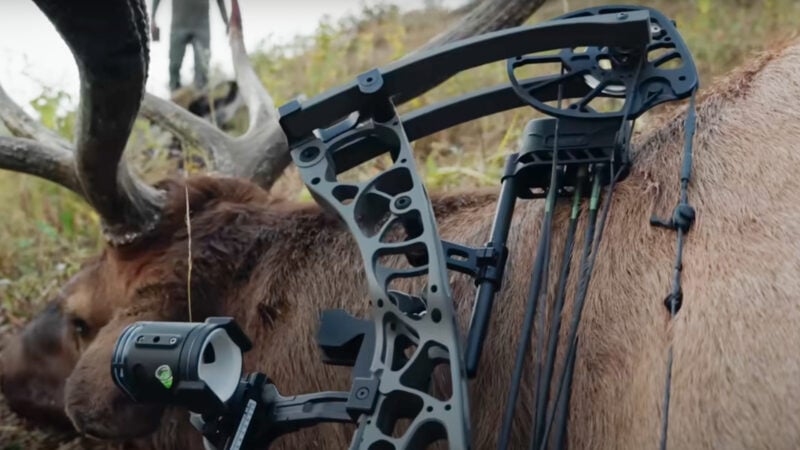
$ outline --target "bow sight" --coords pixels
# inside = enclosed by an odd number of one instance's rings
[[[444,439],[453,450],[471,448],[467,382],[477,372],[495,294],[502,284],[511,218],[517,198],[546,198],[545,223],[533,272],[530,296],[499,447],[506,448],[524,359],[549,254],[549,228],[556,196],[573,196],[576,212],[583,197],[590,197],[590,233],[584,253],[579,298],[585,292],[595,251],[590,251],[601,189],[625,177],[630,160],[629,147],[633,121],[655,105],[691,97],[699,82],[689,51],[671,21],[653,9],[628,6],[589,8],[533,26],[519,27],[470,38],[362,74],[352,82],[308,100],[296,100],[280,107],[281,125],[289,140],[292,157],[315,201],[338,214],[355,237],[365,263],[372,313],[369,319],[356,318],[341,310],[323,312],[318,338],[325,363],[353,367],[350,392],[328,392],[284,398],[263,374],[244,377],[229,398],[196,402],[194,422],[213,446],[233,449],[262,447],[283,434],[324,421],[356,423],[358,427],[351,444],[353,449],[416,449]],[[467,121],[527,104],[548,117],[531,121],[526,127],[519,151],[508,157],[490,241],[484,247],[474,248],[440,240],[426,190],[416,170],[409,142]],[[448,78],[463,70],[506,58],[510,83],[478,91],[399,116],[392,99],[412,99],[426,91],[417,80]],[[556,340],[551,336],[547,357],[537,350],[544,372],[539,374],[534,442],[535,447],[562,446],[563,413],[546,411]],[[129,366],[128,376],[115,379],[130,394],[134,388],[163,390],[165,386],[145,380],[156,375],[135,366],[160,367],[138,342],[127,340],[127,348],[118,348],[115,371]],[[478,287],[465,347],[458,333],[448,281],[448,269],[472,275]],[[340,181],[339,174],[388,152],[394,164],[367,182]],[[431,375],[439,365],[449,365],[451,396],[443,400],[430,395]],[[171,403],[188,397],[181,390],[188,386],[208,397],[210,380],[196,377],[171,384]],[[520,80],[516,75],[520,67],[555,63],[561,67],[558,73]],[[423,291],[409,294],[389,288],[393,280],[418,277],[426,281]],[[141,335],[178,336],[163,323],[149,335],[146,328],[155,324],[133,324]],[[198,360],[173,360],[175,366],[205,364],[206,350],[192,353]],[[558,404],[569,389],[570,374],[566,369],[558,385]],[[565,367],[574,361],[575,335],[571,329]],[[384,265],[385,257],[400,257],[408,263],[401,269]],[[411,423],[401,436],[391,436],[396,422],[405,419]],[[596,107],[595,99],[616,99],[617,107],[610,103]],[[594,239],[600,241],[606,208]],[[175,374],[200,372],[171,367]],[[154,398],[154,394],[139,393],[137,398]],[[563,288],[555,297],[563,305]],[[233,336],[239,336],[239,329],[227,328]],[[569,231],[574,238],[574,212]]]

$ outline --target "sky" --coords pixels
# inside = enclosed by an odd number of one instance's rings
[[[29,101],[38,96],[46,87],[67,92],[76,102],[79,82],[77,69],[69,50],[48,20],[31,0],[3,0],[0,15],[0,83],[14,100],[30,113]],[[288,41],[296,35],[312,33],[322,17],[327,15],[335,19],[360,10],[363,6],[384,3],[400,4],[402,10],[423,6],[424,0],[387,1],[383,0],[298,0],[288,1],[266,0],[240,0],[245,41],[248,50],[254,49],[261,43],[279,43]],[[162,0],[156,18],[161,31],[161,41],[151,43],[151,62],[147,91],[160,96],[168,96],[168,36],[171,12],[171,0]],[[211,0],[211,65],[221,68],[225,73],[232,74],[223,22],[215,0]],[[184,83],[192,79],[192,52],[187,49],[182,72]],[[445,6],[456,6],[463,4],[463,0],[440,0]],[[230,12],[230,0],[226,0],[226,7]],[[146,0],[150,12],[152,0]]]

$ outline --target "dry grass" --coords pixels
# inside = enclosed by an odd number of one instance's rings
[[[74,195],[50,183],[27,176],[2,171],[0,179],[0,336],[20,328],[77,268],[82,260],[101,246],[96,215]],[[356,74],[400,57],[440,31],[453,17],[438,8],[401,15],[393,7],[378,7],[337,23],[322,22],[314,35],[299,37],[290,45],[263,49],[252,57],[258,71],[279,105],[301,93],[314,95],[353,78]],[[705,86],[759,49],[792,36],[800,23],[800,3],[793,0],[656,0],[640,2],[655,7],[675,19],[694,55]],[[532,112],[522,109],[473,121],[414,143],[419,166],[431,189],[497,184],[504,154],[512,152],[519,134]],[[175,149],[171,138],[141,122],[137,126],[129,153],[147,179],[155,180],[174,170],[174,164],[168,162]],[[90,448],[90,443],[68,437],[29,430],[0,405],[0,450],[21,449]],[[505,82],[505,65],[498,63],[460,74],[438,88],[400,108],[404,111],[480,87]],[[58,112],[64,94],[46,92],[34,104],[45,124],[69,137],[75,116]],[[603,3],[589,0],[552,0],[529,21],[536,22],[561,14],[566,3],[571,10]],[[308,199],[294,170],[290,170],[275,188],[289,197]]]

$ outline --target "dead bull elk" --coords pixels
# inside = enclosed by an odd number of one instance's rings
[[[235,140],[147,95],[141,112],[211,153],[218,170],[231,178],[197,177],[146,186],[131,175],[120,158],[140,101],[147,67],[146,19],[141,1],[74,1],[69,15],[53,1],[37,1],[75,53],[82,77],[81,119],[75,149],[28,118],[1,96],[3,120],[19,138],[0,138],[0,167],[44,177],[83,195],[102,217],[110,244],[63,288],[60,295],[9,344],[3,356],[2,388],[10,404],[21,414],[50,423],[66,416],[79,431],[105,439],[137,439],[163,449],[199,446],[199,438],[187,425],[184,412],[132,403],[114,386],[108,373],[112,347],[124,326],[139,320],[186,320],[187,231],[184,222],[187,204],[192,216],[192,313],[196,319],[218,314],[234,316],[256,344],[245,360],[247,370],[266,370],[285,394],[349,388],[349,371],[321,364],[313,334],[320,310],[340,307],[364,316],[368,308],[358,250],[338,220],[313,206],[296,205],[270,196],[266,190],[289,162],[285,139],[275,119],[273,105],[246,61],[239,28],[232,27],[231,39],[239,84],[251,114],[250,132]],[[650,448],[658,445],[667,347],[675,348],[669,443],[673,448],[792,448],[800,439],[800,391],[790,388],[800,369],[795,349],[800,342],[800,306],[795,297],[800,288],[800,209],[790,196],[800,184],[792,169],[800,165],[794,146],[800,131],[795,98],[799,92],[800,43],[764,54],[708,90],[699,104],[692,200],[699,213],[684,254],[683,295],[687,303],[670,325],[662,303],[675,253],[674,236],[649,227],[650,211],[666,211],[675,201],[675,176],[681,164],[683,114],[637,141],[634,168],[616,193],[587,300],[571,397],[568,443],[576,448]],[[518,334],[543,207],[538,201],[521,203],[510,229],[511,250],[504,286],[496,304],[482,369],[469,387],[476,448],[491,448],[514,356],[513,343]],[[497,196],[480,191],[434,198],[434,209],[443,238],[478,246],[490,231]],[[285,437],[277,443],[286,448],[346,448],[352,430],[342,426],[325,425]],[[457,275],[451,282],[459,324],[468,322],[473,288],[469,279]],[[533,387],[523,383],[517,431],[531,424]],[[553,246],[558,249],[565,239],[566,210],[554,216]],[[526,441],[519,431],[514,449]]]

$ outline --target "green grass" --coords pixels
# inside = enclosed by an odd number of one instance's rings
[[[0,333],[18,328],[50,298],[86,257],[98,251],[102,245],[97,217],[78,197],[64,189],[37,178],[0,171]],[[254,65],[278,105],[302,93],[312,96],[351,79],[357,74],[403,56],[456,20],[446,11],[432,6],[429,10],[400,14],[396,8],[385,6],[364,10],[360,15],[337,22],[323,20],[314,35],[300,36],[287,45],[258,49],[253,54]],[[789,0],[656,0],[640,2],[652,6],[673,17],[696,59],[703,86],[712,85],[715,78],[771,44],[792,37],[800,24],[800,2]],[[444,131],[414,143],[418,165],[431,189],[442,190],[473,186],[493,185],[498,182],[504,155],[514,150],[521,129],[532,116],[531,110],[520,109],[484,118]],[[171,138],[140,120],[130,141],[128,155],[146,179],[153,181],[169,174],[176,165],[168,156],[174,145]],[[495,63],[463,73],[399,109],[406,111],[481,87],[506,82],[504,63]],[[75,114],[63,112],[64,93],[46,91],[32,103],[44,124],[71,139]],[[0,441],[8,448],[54,448],[51,436],[26,432],[0,410],[5,427],[0,427]],[[565,4],[572,10],[604,3],[587,0],[550,0],[529,22],[537,22],[563,13]],[[274,188],[288,197],[309,200],[294,170],[290,169]]]

